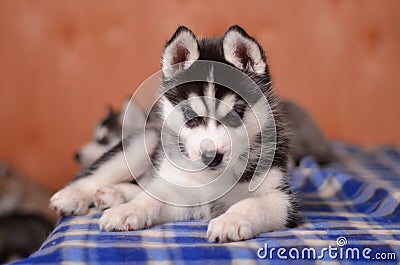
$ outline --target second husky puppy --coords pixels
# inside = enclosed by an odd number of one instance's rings
[[[129,101],[127,101],[120,112],[115,112],[111,106],[109,107],[107,116],[98,123],[93,134],[93,139],[82,147],[79,151],[75,153],[75,158],[81,168],[85,168],[89,166],[105,153],[121,141],[122,128],[124,117],[126,117],[124,126],[130,130],[135,130],[143,127],[145,122],[145,114],[136,103],[132,101],[129,109],[127,108]]]

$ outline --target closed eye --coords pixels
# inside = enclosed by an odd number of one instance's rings
[[[228,114],[223,117],[221,122],[226,126],[230,127],[234,127],[234,128],[238,127],[242,125],[242,122],[241,115],[234,110],[231,110]]]
[[[96,139],[96,142],[101,145],[108,145],[109,142],[107,137],[103,137],[103,138]]]
[[[184,116],[186,120],[190,120],[196,118],[198,116],[197,113],[190,108],[185,108],[183,112],[184,114]]]

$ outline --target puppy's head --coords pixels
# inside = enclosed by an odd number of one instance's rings
[[[83,169],[89,166],[118,143],[122,140],[122,126],[125,126],[126,131],[131,131],[143,127],[145,118],[143,110],[132,100],[126,102],[121,112],[114,111],[111,106],[110,106],[106,117],[101,120],[96,127],[93,135],[93,139],[82,147],[75,155],[76,160]]]
[[[265,112],[270,89],[270,77],[264,52],[258,42],[238,26],[230,27],[222,38],[204,39],[197,39],[193,32],[188,28],[180,26],[164,48],[161,64],[163,75],[162,86],[163,90],[160,102],[165,127],[170,137],[178,142],[179,150],[185,158],[211,172],[218,172],[226,167],[230,163],[235,164],[249,149],[252,142],[259,136],[262,129],[269,119],[269,115],[256,115],[255,112]]]

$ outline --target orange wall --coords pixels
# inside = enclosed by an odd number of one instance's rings
[[[159,68],[159,60],[162,48],[166,41],[180,24],[188,26],[199,36],[220,36],[231,24],[239,24],[256,37],[266,49],[277,89],[280,94],[297,101],[310,111],[329,138],[360,144],[400,143],[399,103],[400,89],[400,1],[393,0],[321,1],[227,1],[52,1],[3,0],[0,4],[0,158],[9,161],[42,183],[54,189],[62,186],[73,176],[77,168],[72,158],[72,153],[90,138],[95,124],[105,113],[107,104],[111,103],[117,107],[138,85]]]

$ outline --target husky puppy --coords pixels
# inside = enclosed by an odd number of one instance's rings
[[[33,181],[20,171],[6,162],[0,161],[0,264],[14,260],[14,259],[26,257],[36,250],[42,243],[45,238],[52,230],[57,220],[57,216],[46,206],[51,195],[49,191],[37,183]]]
[[[52,194],[43,186],[31,180],[28,176],[6,162],[0,161],[0,216],[5,216],[16,213],[27,214],[36,214],[41,216],[55,224],[57,220],[57,216],[47,207],[43,207],[48,204],[48,201]]]
[[[108,151],[114,146],[121,141],[122,128],[124,117],[126,117],[126,121],[124,125],[128,127],[132,130],[143,127],[145,120],[145,114],[141,108],[136,103],[132,101],[128,112],[127,108],[129,101],[127,101],[120,112],[117,112],[113,110],[112,106],[109,107],[107,116],[98,123],[95,129],[92,140],[86,144],[74,155],[75,159],[82,169],[89,166],[94,162],[102,155]]]
[[[130,185],[132,198],[129,202],[112,207],[104,212],[99,221],[100,228],[106,231],[137,230],[168,222],[192,219],[210,220],[206,237],[212,242],[228,242],[253,238],[261,233],[295,226],[297,218],[296,201],[288,185],[287,173],[292,160],[286,122],[277,98],[272,94],[272,83],[265,55],[259,43],[238,26],[230,27],[222,38],[198,39],[190,29],[180,26],[165,46],[161,63],[163,75],[159,98],[149,115],[150,119],[143,131],[127,137],[103,155],[66,187],[51,197],[51,206],[61,215],[85,215],[98,190],[109,185],[130,181],[132,172],[135,178],[146,191],[142,191],[135,185]],[[249,80],[245,80],[235,76],[225,76],[218,64],[231,67]],[[186,160],[187,164],[203,167],[186,169],[173,164],[178,160]],[[225,80],[243,93],[220,84],[219,80]],[[254,177],[260,181],[254,189],[250,189]],[[268,104],[270,112],[266,112],[265,100]],[[270,160],[263,153],[273,154]],[[259,90],[255,94],[254,83]],[[214,63],[202,64],[203,60]],[[144,149],[148,156],[141,154]],[[189,79],[193,82],[180,82]],[[226,193],[220,193],[227,187]]]

